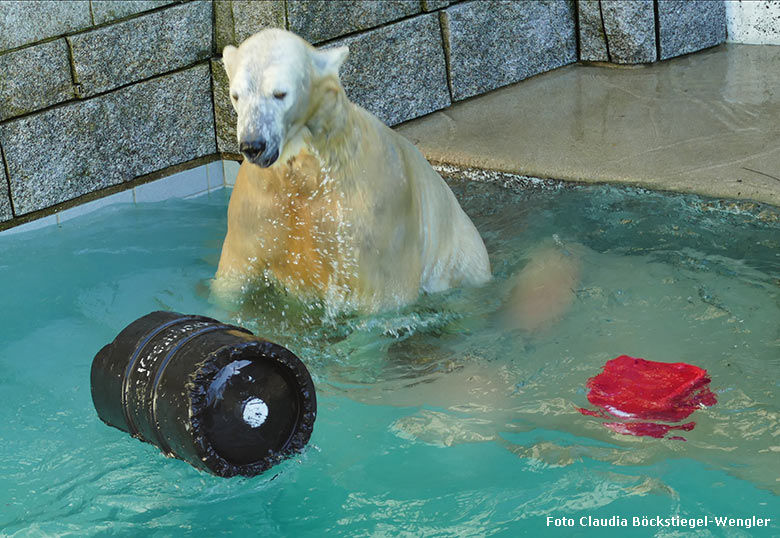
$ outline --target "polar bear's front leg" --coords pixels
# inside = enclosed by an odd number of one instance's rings
[[[578,244],[565,247],[561,244],[545,244],[533,250],[529,263],[514,277],[514,284],[509,301],[503,312],[504,323],[510,327],[532,332],[545,328],[558,318],[562,317],[577,297],[575,291],[580,281],[581,273],[581,248]]]
[[[217,271],[211,285],[212,295],[217,303],[225,306],[238,304],[248,285],[248,266],[251,266],[251,260],[247,259],[242,253],[236,252],[234,246],[235,242],[230,241],[230,233],[224,243]]]

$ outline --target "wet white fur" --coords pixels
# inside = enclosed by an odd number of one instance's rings
[[[231,99],[238,116],[237,131],[239,141],[259,134],[280,147],[281,158],[265,169],[244,160],[230,203],[227,235],[213,288],[218,295],[239,296],[261,275],[269,276],[290,291],[305,298],[314,297],[363,311],[378,311],[414,301],[420,292],[437,292],[454,286],[483,284],[491,278],[487,251],[474,225],[460,207],[451,190],[412,144],[380,122],[377,118],[348,100],[338,78],[338,69],[347,56],[347,47],[318,51],[290,32],[269,28],[249,38],[238,47],[225,47],[223,57],[230,84]]]

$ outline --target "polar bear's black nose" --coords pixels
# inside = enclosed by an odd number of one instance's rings
[[[253,141],[242,141],[240,144],[240,152],[246,156],[249,160],[253,162],[257,161],[258,157],[264,152],[266,145],[264,141],[260,140],[255,140]]]

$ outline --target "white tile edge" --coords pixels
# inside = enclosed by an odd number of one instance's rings
[[[44,217],[18,225],[0,232],[0,237],[7,235],[35,230],[50,226],[57,226],[58,222],[57,219],[57,215],[49,215]]]
[[[215,161],[207,164],[206,168],[209,192],[210,191],[225,187],[223,160]]]
[[[236,161],[230,160],[222,160],[224,184],[225,187],[231,187],[235,185],[236,178],[240,167],[240,163]]]
[[[88,214],[106,206],[122,203],[134,203],[134,198],[132,190],[128,189],[114,194],[75,206],[71,208],[60,211],[55,214],[57,218],[57,226],[73,218]]]
[[[190,169],[184,170],[145,184],[134,187],[135,197],[136,202],[154,202],[166,200],[172,198],[188,198],[195,194],[209,190],[208,179],[208,165],[203,165]]]
[[[218,160],[187,170],[174,173],[151,182],[81,204],[7,229],[0,232],[0,236],[34,230],[50,226],[58,226],[67,221],[110,205],[122,203],[136,203],[148,201],[143,195],[139,197],[137,190],[146,188],[156,191],[159,196],[154,198],[155,202],[173,198],[189,199],[232,186],[235,182],[238,166],[238,162],[226,160]],[[233,173],[232,182],[228,184],[225,163],[233,163],[235,167],[228,165],[229,172]],[[188,186],[188,176],[190,181],[194,178],[195,185]]]

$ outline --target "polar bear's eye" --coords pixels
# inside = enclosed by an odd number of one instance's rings
[[[275,98],[279,100],[283,100],[287,95],[287,92],[278,90],[273,92],[274,99]]]

